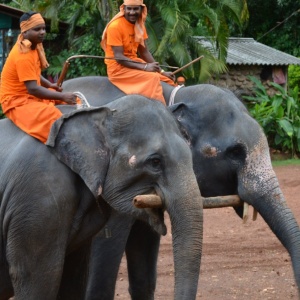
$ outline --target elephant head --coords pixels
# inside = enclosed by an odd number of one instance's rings
[[[237,194],[241,199],[254,207],[260,214],[280,241],[288,251],[291,257],[296,281],[299,289],[300,285],[300,234],[299,227],[285,200],[272,166],[266,137],[261,127],[249,114],[242,102],[230,91],[213,86],[205,84],[183,88],[176,97],[179,102],[170,108],[177,119],[183,127],[192,150],[194,169],[202,195],[206,197]],[[236,209],[237,213],[241,216],[241,209]]]
[[[193,172],[191,152],[186,142],[182,137],[175,119],[161,103],[133,95],[121,98],[101,108],[87,108],[79,112],[75,111],[65,115],[58,121],[54,125],[47,143],[58,158],[80,176],[96,198],[102,197],[112,208],[121,213],[130,215],[147,222],[160,234],[166,234],[166,229],[163,219],[163,213],[164,209],[169,213],[171,221],[173,238],[176,276],[176,299],[193,299],[196,293],[201,252],[202,220],[202,202],[198,186]],[[163,202],[163,209],[138,209],[132,205],[133,198],[137,195],[152,193],[159,195]]]

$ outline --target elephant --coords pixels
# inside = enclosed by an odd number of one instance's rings
[[[178,88],[162,83],[166,102],[175,102],[169,108],[175,116],[192,151],[193,167],[202,196],[209,197],[227,195],[237,195],[246,203],[252,205],[265,221],[290,254],[296,283],[299,291],[300,283],[300,235],[299,226],[291,210],[287,205],[272,166],[266,137],[261,127],[249,114],[244,104],[229,90],[209,84],[200,84]],[[113,211],[106,228],[119,234],[106,239],[102,230],[94,238],[91,253],[90,271],[86,299],[114,299],[114,289],[119,266],[124,250],[126,254],[129,283],[129,292],[132,299],[153,299],[154,295],[156,279],[156,265],[159,248],[160,235],[152,231],[146,223]],[[123,96],[123,92],[111,84],[106,76],[89,76],[67,80],[63,85],[64,90],[69,91],[75,89],[83,93],[92,106],[98,106]],[[238,215],[242,217],[242,208],[235,208]]]
[[[195,299],[199,278],[203,232],[203,208],[202,199],[193,169],[191,152],[174,117],[162,103],[136,95],[122,97],[104,106],[77,109],[71,106],[61,106],[64,115],[53,124],[46,145],[20,130],[8,119],[0,120],[0,191],[1,195],[0,206],[0,300],[6,300],[14,295],[15,300],[29,299],[34,300],[73,299],[84,299],[91,241],[93,236],[105,225],[113,210],[148,224],[157,235],[166,234],[166,226],[164,222],[164,212],[168,213],[171,221],[175,270],[175,299]],[[132,203],[135,196],[155,193],[163,200],[163,208],[137,208]]]

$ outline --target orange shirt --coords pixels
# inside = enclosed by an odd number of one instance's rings
[[[174,83],[167,77],[155,72],[149,72],[125,67],[114,60],[105,60],[107,67],[107,74],[110,81],[126,94],[140,94],[149,98],[158,100],[165,104],[162,87],[159,81],[164,81],[174,86]],[[135,42],[135,38],[134,25],[126,20],[125,17],[120,17],[110,24],[107,29],[107,42],[105,54],[108,57],[114,57],[114,53],[111,46],[123,46],[125,56],[133,60],[145,63],[145,61],[138,57],[137,48],[138,50],[139,43]],[[147,33],[145,28],[144,35],[144,40],[148,38]]]
[[[10,119],[21,129],[27,133],[45,143],[46,142],[52,125],[62,114],[59,109],[54,106],[54,101],[40,99],[28,93],[26,86],[24,82],[31,80],[36,80],[38,85],[41,85],[40,79],[41,71],[40,61],[37,50],[32,50],[25,54],[19,52],[17,44],[15,45],[9,54],[1,74],[0,102],[1,102],[3,112]]]
[[[125,17],[122,17],[117,19],[108,26],[107,31],[107,41],[106,56],[110,57],[114,57],[114,53],[111,46],[123,46],[125,56],[131,59],[137,59],[137,51],[139,43],[135,42],[134,24],[131,23],[126,20]],[[115,62],[114,60],[106,60],[105,63],[109,65]],[[146,30],[144,32],[144,39],[145,41],[148,37]]]
[[[39,101],[40,99],[28,94],[24,81],[32,80],[36,80],[38,85],[40,85],[40,81],[41,71],[40,62],[38,54],[36,50],[29,51],[28,53],[24,54],[19,53],[17,45],[14,45],[7,59],[2,71],[1,76],[0,103],[1,102],[4,113],[11,108],[24,104],[25,99]]]

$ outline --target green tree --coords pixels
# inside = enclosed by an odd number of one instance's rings
[[[204,54],[204,58],[199,64],[184,71],[184,75],[188,78],[193,78],[197,82],[205,81],[212,73],[219,73],[227,70],[225,65],[227,50],[227,40],[230,34],[229,29],[228,22],[233,20],[236,24],[240,25],[248,18],[246,1],[229,1],[225,0],[217,1],[201,1],[193,0],[191,1],[161,1],[153,3],[153,1],[145,1],[149,8],[150,14],[147,23],[147,27],[149,31],[149,48],[154,55],[159,61],[166,62],[181,66],[186,64],[196,57]],[[207,36],[214,46],[213,53],[217,53],[217,58],[213,55],[211,51],[200,46],[193,37],[197,35]]]
[[[249,12],[249,21],[243,25],[242,30],[235,30],[234,34],[247,37],[251,37],[260,42],[282,51],[298,57],[300,56],[300,5],[299,1],[289,0],[267,0],[263,1],[249,0],[247,1]]]
[[[226,70],[227,40],[230,34],[230,28],[234,26],[241,27],[248,17],[248,12],[246,0],[189,0],[172,0],[153,1],[144,1],[148,9],[147,28],[149,36],[148,46],[156,60],[163,64],[183,66],[198,56],[204,55],[204,59],[183,71],[183,75],[193,83],[205,81],[212,73],[219,73]],[[99,44],[104,27],[111,18],[118,10],[123,1],[99,0],[77,0],[73,1],[67,0],[51,0],[18,1],[13,2],[22,9],[28,9],[28,4],[31,4],[31,8],[41,12],[46,17],[52,20],[52,31],[57,30],[58,20],[69,22],[71,26],[68,32],[68,50],[50,60],[53,70],[57,69],[56,63],[65,59],[64,54],[91,54],[96,55],[103,54]],[[204,48],[191,37],[200,35],[208,37],[214,46],[213,52]],[[105,72],[105,68],[101,67],[100,73]],[[92,74],[96,71],[92,69]]]

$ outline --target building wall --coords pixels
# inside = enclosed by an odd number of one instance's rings
[[[255,77],[261,81],[267,90],[268,94],[273,95],[276,91],[270,84],[273,80],[272,72],[273,68],[269,66],[260,66],[256,65],[252,66],[246,65],[239,65],[237,66],[233,65],[228,67],[228,72],[224,74],[217,76],[213,76],[209,81],[209,83],[222,87],[229,89],[236,94],[238,98],[242,99],[243,95],[253,95],[253,89],[254,83],[247,77],[251,75]],[[284,66],[282,70],[286,78],[286,69]],[[285,86],[285,84],[282,85]]]

